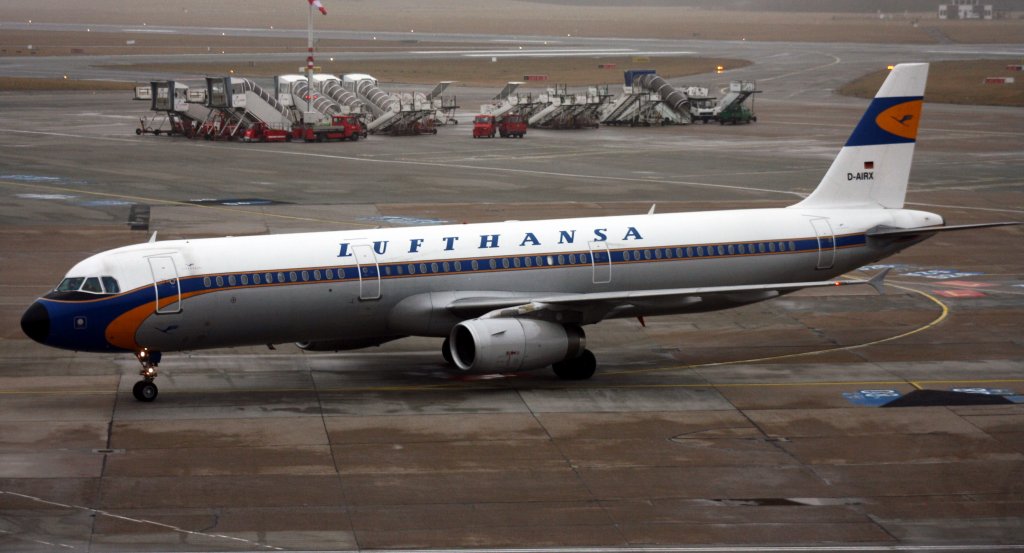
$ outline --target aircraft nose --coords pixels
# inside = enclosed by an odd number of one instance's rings
[[[21,326],[24,333],[33,340],[40,343],[44,343],[50,332],[50,320],[48,310],[39,302],[35,302],[25,312],[21,320]]]

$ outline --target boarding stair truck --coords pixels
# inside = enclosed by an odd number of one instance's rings
[[[381,134],[385,133],[393,135],[424,134],[437,134],[434,122],[434,109],[423,93],[418,93],[401,95],[388,93],[377,86],[377,80],[371,76],[363,74],[345,74],[343,78],[343,86],[348,90],[353,90],[370,110],[372,116],[366,126],[370,134]]]
[[[223,115],[221,128],[212,127],[208,130],[207,139],[233,139],[241,136],[247,128],[258,122],[264,122],[269,129],[291,129],[296,120],[291,111],[265,90],[252,80],[235,77],[207,77],[207,104],[211,109],[220,111]]]
[[[348,114],[361,115],[364,111],[364,105],[354,91],[346,90],[343,86],[340,78],[330,74],[313,74],[314,83],[321,93],[332,99],[336,103],[340,106],[342,114]]]
[[[209,115],[209,110],[197,104],[189,103],[190,88],[181,82],[171,81],[152,81],[148,87],[143,85],[135,87],[135,100],[150,100],[151,110],[157,114],[149,118],[140,118],[140,126],[136,130],[137,135],[148,133],[154,134],[181,135],[191,138],[202,123]],[[166,122],[167,128],[162,127]]]
[[[726,94],[718,104],[716,117],[720,124],[730,123],[734,124],[756,122],[757,118],[753,110],[753,98],[755,94],[762,92],[756,89],[756,83],[752,81],[732,81]],[[744,105],[748,97],[751,101],[749,108]]]
[[[333,115],[343,113],[340,105],[328,96],[310,88],[307,79],[304,75],[296,75],[280,75],[275,77],[275,88],[278,102],[283,106],[290,109],[294,118],[305,123],[315,123],[328,119]]]
[[[481,114],[493,115],[498,119],[509,113],[514,111],[524,118],[528,120],[530,116],[538,111],[541,106],[534,102],[532,93],[521,94],[516,91],[523,82],[510,81],[492,100],[490,104],[482,104],[480,110]]]
[[[637,76],[634,81],[634,85],[658,95],[658,102],[650,108],[661,120],[661,124],[688,124],[692,122],[690,107],[690,101],[685,91],[677,89],[671,85],[663,78],[654,73],[645,73]]]
[[[457,125],[458,121],[455,115],[456,111],[459,107],[457,103],[457,98],[453,95],[448,95],[444,94],[456,81],[441,81],[427,94],[425,98],[431,105],[434,111],[433,118],[435,125]]]
[[[623,94],[617,98],[605,105],[600,115],[601,123],[611,125],[635,125],[640,124],[640,114],[652,100],[650,92],[634,84],[637,77],[647,74],[654,74],[655,70],[647,69],[641,70],[629,70],[624,72]]]
[[[564,129],[576,129],[590,127],[596,128],[600,125],[599,114],[601,107],[607,103],[610,98],[607,91],[607,87],[589,87],[586,94],[570,93],[565,85],[557,85],[553,88],[548,88],[546,93],[540,95],[539,102],[546,106],[529,116],[528,121],[529,126],[537,128]]]

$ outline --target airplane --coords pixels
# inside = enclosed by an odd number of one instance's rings
[[[597,359],[587,345],[584,327],[606,319],[694,313],[736,307],[815,287],[869,283],[881,293],[885,271],[868,280],[828,280],[901,251],[940,232],[1015,224],[1008,222],[947,226],[941,215],[903,208],[929,64],[895,65],[817,188],[801,202],[781,208],[635,215],[162,241],[127,246],[96,254],[75,265],[56,288],[34,302],[21,317],[23,333],[43,345],[79,351],[132,353],[142,366],[132,394],[141,402],[153,401],[159,393],[154,381],[163,352],[293,342],[308,351],[336,351],[369,347],[412,335],[443,338],[442,355],[457,370],[489,373],[525,371],[551,366],[558,378],[584,380],[595,374]]]

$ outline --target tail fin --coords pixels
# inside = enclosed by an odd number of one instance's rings
[[[886,79],[847,142],[820,183],[810,196],[792,207],[835,208],[903,208],[915,145],[928,69],[928,63],[897,64]]]

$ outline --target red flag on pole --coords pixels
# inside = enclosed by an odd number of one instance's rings
[[[309,4],[316,7],[323,15],[327,15],[327,11],[326,10],[321,3],[320,0],[308,0]]]

